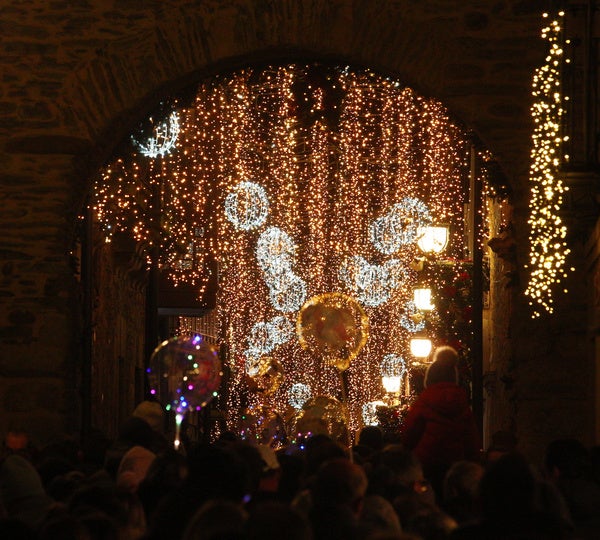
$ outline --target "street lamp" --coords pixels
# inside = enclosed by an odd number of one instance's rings
[[[415,306],[418,310],[428,311],[432,310],[435,306],[431,302],[431,289],[427,287],[419,287],[414,289],[413,294],[413,298]]]
[[[438,225],[436,226],[425,226],[417,228],[417,246],[426,254],[438,254],[444,250],[448,243],[449,231],[447,226]]]
[[[410,347],[411,353],[415,358],[419,359],[423,359],[427,358],[430,354],[432,349],[432,343],[430,339],[424,336],[414,335],[410,340]]]

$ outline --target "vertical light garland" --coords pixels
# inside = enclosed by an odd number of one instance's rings
[[[398,265],[400,278],[386,303],[365,307],[370,319],[370,340],[347,370],[352,430],[360,426],[362,405],[383,396],[379,363],[387,353],[409,357],[409,332],[399,322],[411,297],[416,275],[409,267],[418,252],[414,243],[401,246],[395,254],[382,254],[372,243],[368,231],[372,221],[409,197],[420,199],[436,217],[462,231],[463,212],[464,156],[468,147],[464,133],[451,121],[442,105],[419,96],[396,82],[369,72],[323,66],[294,64],[257,70],[245,70],[200,84],[194,103],[178,110],[180,121],[179,139],[175,150],[149,164],[139,156],[114,160],[103,172],[96,186],[96,215],[106,229],[130,230],[137,240],[147,241],[152,233],[144,217],[146,187],[138,187],[145,177],[161,186],[164,224],[161,263],[175,281],[186,279],[187,264],[178,264],[181,249],[194,242],[201,262],[215,258],[221,266],[217,307],[222,340],[228,345],[231,380],[228,405],[229,425],[234,430],[245,405],[267,405],[284,416],[290,412],[289,393],[296,383],[310,386],[313,395],[340,397],[340,382],[336,370],[302,348],[295,337],[268,350],[270,355],[281,367],[285,375],[278,388],[267,395],[255,391],[247,378],[246,359],[252,328],[282,316],[295,325],[297,312],[280,312],[270,300],[269,289],[256,259],[256,244],[263,231],[276,226],[294,243],[292,272],[306,283],[308,297],[329,292],[350,292],[338,273],[344,259],[358,255],[375,274],[391,263]],[[240,182],[250,181],[262,186],[269,201],[269,212],[262,224],[241,230],[225,217],[224,200]],[[188,278],[202,284],[201,272]]]
[[[542,38],[548,41],[549,49],[545,64],[538,68],[533,76],[532,93],[534,100],[531,110],[534,127],[532,138],[531,162],[529,177],[531,188],[529,227],[530,253],[529,268],[530,272],[529,281],[525,293],[530,299],[530,304],[533,308],[532,315],[535,319],[541,315],[542,311],[553,313],[553,297],[554,289],[562,279],[568,277],[565,268],[569,251],[566,241],[567,228],[558,214],[562,206],[564,192],[568,189],[557,175],[562,160],[561,151],[563,139],[561,135],[561,124],[564,113],[561,80],[561,68],[563,61],[563,50],[560,43],[562,30],[560,20],[556,19],[542,29]],[[562,11],[558,17],[565,16]]]

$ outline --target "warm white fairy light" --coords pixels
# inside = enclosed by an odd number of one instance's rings
[[[248,230],[259,227],[265,223],[269,209],[268,199],[264,188],[255,182],[243,181],[238,184],[234,189],[225,199],[225,215],[229,220],[237,229]]]
[[[217,308],[222,340],[228,343],[230,378],[227,407],[231,428],[235,429],[244,398],[259,406],[262,397],[246,392],[247,361],[259,365],[265,357],[248,357],[249,339],[256,321],[274,322],[277,311],[293,321],[296,311],[309,296],[361,286],[371,327],[369,341],[347,370],[351,429],[361,424],[361,406],[382,396],[380,365],[368,360],[394,350],[407,356],[410,331],[398,324],[418,277],[406,268],[418,253],[414,240],[395,249],[395,236],[383,253],[372,244],[368,228],[375,218],[387,215],[394,206],[410,199],[421,200],[435,220],[451,225],[451,231],[463,231],[462,193],[468,144],[463,132],[452,122],[442,104],[422,97],[397,82],[369,72],[315,65],[290,65],[256,70],[245,70],[200,84],[193,104],[178,111],[181,126],[176,150],[159,160],[147,160],[135,155],[115,160],[103,172],[95,186],[94,208],[99,222],[109,238],[113,231],[125,231],[144,244],[157,247],[160,265],[175,279],[186,280],[190,246],[193,242],[195,279],[200,285],[206,260],[219,261],[219,292]],[[269,354],[281,364],[286,377],[269,399],[269,406],[282,413],[288,407],[289,389],[299,381],[310,381],[313,395],[339,396],[339,374],[301,348],[296,338],[270,347]],[[268,217],[257,229],[239,229],[225,214],[225,200],[241,182],[258,178],[268,200]],[[359,254],[373,267],[358,282],[341,282],[337,272],[344,260]],[[397,212],[403,220],[393,224],[393,232],[410,230],[421,215],[416,205]],[[274,248],[265,236],[266,249],[258,249],[258,241],[272,226],[279,230]],[[454,236],[449,240],[448,257],[461,257],[461,237]],[[160,221],[152,221],[146,211],[161,202]],[[384,304],[372,305],[389,292],[393,291]],[[411,234],[397,237],[406,243]]]
[[[562,279],[567,277],[566,260],[569,253],[566,240],[567,228],[559,215],[563,200],[563,193],[568,189],[557,175],[561,162],[561,149],[564,138],[560,135],[562,119],[564,114],[561,78],[561,68],[563,61],[563,50],[560,43],[562,29],[559,20],[554,20],[542,30],[542,38],[549,42],[549,50],[545,64],[538,68],[533,76],[532,93],[534,100],[531,110],[534,127],[529,179],[531,184],[530,215],[528,221],[530,228],[530,273],[529,280],[525,293],[530,299],[534,317],[540,317],[542,310],[553,313],[553,291]]]
[[[180,130],[178,114],[176,112],[172,112],[167,119],[153,127],[153,136],[149,137],[145,143],[140,143],[133,136],[132,139],[142,154],[148,157],[155,158],[159,156],[163,156],[170,152],[175,147]]]

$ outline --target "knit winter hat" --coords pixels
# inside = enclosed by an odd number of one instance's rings
[[[162,432],[164,427],[164,412],[160,403],[151,401],[143,401],[133,410],[132,416],[143,419],[145,421],[152,427],[152,429],[158,432]]]
[[[126,452],[121,461],[117,473],[117,485],[129,492],[136,492],[139,485],[146,475],[150,466],[156,457],[154,453],[141,446],[134,446]]]
[[[449,346],[443,346],[435,349],[433,356],[433,361],[428,368],[425,375],[425,388],[434,384],[442,382],[449,382],[458,383],[458,373],[456,368],[458,361],[458,354],[456,350]]]

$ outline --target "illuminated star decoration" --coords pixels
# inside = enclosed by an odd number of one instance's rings
[[[362,256],[352,256],[345,259],[339,271],[339,277],[352,292],[360,303],[366,306],[375,307],[387,302],[395,289],[401,285],[406,278],[406,272],[400,260],[394,259],[387,261],[382,265],[371,265]]]
[[[310,386],[302,383],[294,383],[290,388],[288,392],[289,398],[288,402],[290,406],[296,409],[301,409],[306,402],[312,397],[312,392]]]
[[[417,308],[414,301],[411,300],[407,302],[406,301],[404,313],[400,316],[400,325],[411,333],[419,332],[425,328],[425,321],[422,315]]]
[[[370,239],[374,246],[381,252],[385,254],[391,254],[403,247],[416,241],[418,229],[431,223],[431,218],[428,206],[422,201],[413,197],[405,197],[400,202],[393,205],[388,213],[374,220],[370,226]]]
[[[225,200],[225,214],[229,221],[233,224],[236,229],[247,230],[257,228],[265,223],[269,210],[269,205],[267,196],[263,187],[253,182],[244,181],[236,185],[232,192],[228,194]]]
[[[167,119],[154,127],[153,136],[148,138],[145,144],[138,142],[132,135],[132,140],[137,146],[140,152],[147,157],[154,158],[168,154],[175,146],[179,135],[180,129],[178,114],[176,112],[172,112]]]

